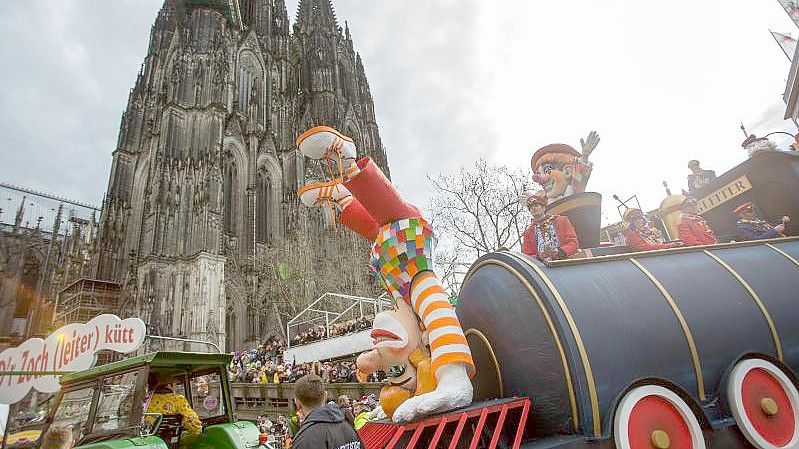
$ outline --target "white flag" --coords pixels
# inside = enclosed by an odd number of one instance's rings
[[[772,35],[790,61],[792,61],[797,45],[797,39],[793,38],[789,34],[785,34],[772,31],[770,31]]]
[[[786,12],[791,18],[795,24],[799,27],[799,1],[795,0],[778,0],[778,1]]]

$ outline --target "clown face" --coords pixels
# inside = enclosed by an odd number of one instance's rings
[[[533,180],[542,186],[550,203],[567,196],[584,191],[591,168],[590,163],[582,161],[581,154],[568,145],[562,144],[552,144],[539,149],[534,155],[531,161],[531,167],[533,171]]]
[[[360,355],[357,359],[356,364],[359,370],[367,374],[380,370],[388,371],[390,367],[397,365],[405,365],[413,352],[422,345],[422,332],[419,326],[417,318],[410,306],[403,301],[399,301],[393,310],[382,312],[376,315],[370,335],[373,340],[373,349]]]
[[[574,193],[573,184],[576,167],[575,157],[559,154],[551,154],[543,157],[538,161],[538,165],[535,169],[534,180],[543,186],[548,199],[556,199]]]

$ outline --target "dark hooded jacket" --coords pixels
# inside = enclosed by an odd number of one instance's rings
[[[344,415],[336,404],[326,404],[315,409],[306,417],[293,439],[292,449],[362,449],[363,445],[352,425],[346,420]]]

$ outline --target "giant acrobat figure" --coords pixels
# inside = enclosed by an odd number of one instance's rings
[[[436,381],[435,389],[406,400],[394,411],[392,419],[397,422],[409,421],[424,415],[442,412],[471,404],[473,392],[469,377],[474,373],[474,365],[466,338],[442,285],[433,271],[433,230],[418,208],[404,201],[377,165],[368,156],[356,161],[356,147],[352,139],[329,127],[318,126],[308,130],[297,138],[297,146],[305,156],[333,167],[331,180],[310,183],[299,189],[298,193],[303,203],[312,207],[330,207],[339,211],[338,221],[365,238],[374,242],[371,252],[371,265],[381,276],[388,291],[397,303],[404,302],[409,305],[422,324],[428,337],[432,371]],[[376,351],[391,351],[392,342],[390,336],[382,335],[375,342]]]

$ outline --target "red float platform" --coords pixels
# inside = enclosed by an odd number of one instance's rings
[[[520,447],[531,403],[529,398],[509,398],[473,403],[468,407],[429,417],[419,421],[406,424],[396,424],[386,420],[368,423],[358,431],[366,449],[382,449],[445,448],[468,447],[469,449],[484,448],[495,449],[503,441],[503,447],[509,447],[516,449]]]

